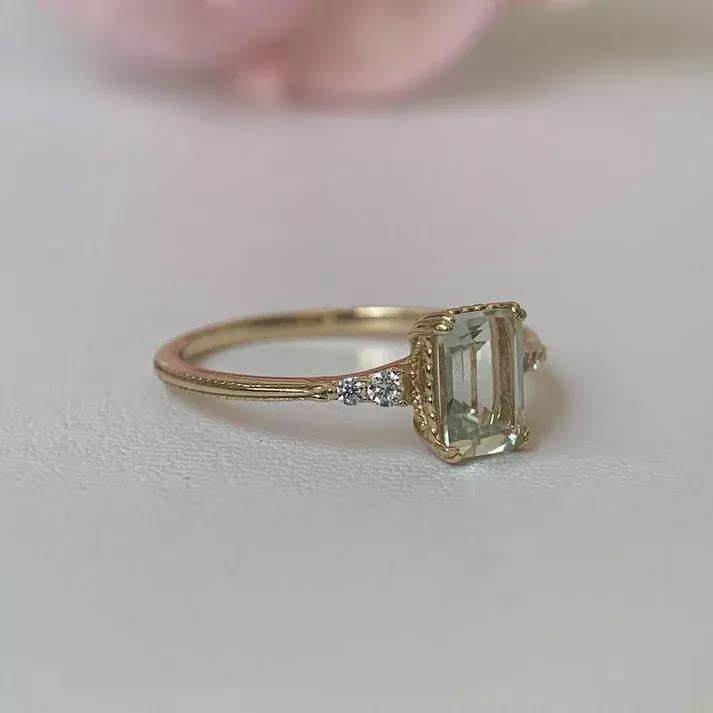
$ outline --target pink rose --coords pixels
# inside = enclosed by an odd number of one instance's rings
[[[254,99],[273,100],[288,97],[307,99],[349,100],[403,93],[436,75],[471,44],[506,0],[50,0],[76,15],[96,38],[126,58],[154,68],[188,72],[205,71],[226,73],[243,94]]]

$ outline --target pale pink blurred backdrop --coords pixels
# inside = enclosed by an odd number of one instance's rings
[[[121,59],[151,71],[221,73],[242,96],[253,101],[273,101],[285,99],[324,99],[356,102],[370,98],[398,96],[439,75],[450,63],[463,54],[494,21],[497,13],[509,4],[506,0],[47,0],[65,11],[70,19],[88,30],[89,36]],[[546,2],[571,5],[573,0],[540,0]]]

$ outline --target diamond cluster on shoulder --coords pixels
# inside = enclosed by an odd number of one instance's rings
[[[337,399],[346,406],[354,406],[367,401],[382,407],[390,407],[404,404],[404,398],[402,380],[400,373],[392,369],[387,369],[373,374],[365,380],[354,377],[347,377],[337,382]]]

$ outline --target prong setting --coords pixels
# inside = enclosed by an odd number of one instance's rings
[[[415,324],[410,334],[412,346],[411,392],[415,413],[414,424],[418,432],[435,453],[446,462],[453,464],[481,456],[518,450],[525,445],[528,435],[523,422],[522,373],[533,365],[525,361],[523,350],[522,325],[527,313],[516,302],[501,302],[459,307],[428,315]]]

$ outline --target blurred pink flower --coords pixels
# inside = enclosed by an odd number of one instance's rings
[[[49,0],[74,14],[101,41],[123,57],[155,69],[222,72],[230,76],[241,93],[254,100],[271,101],[289,97],[346,101],[405,92],[433,77],[459,55],[489,23],[503,0]]]
[[[242,58],[267,44],[275,43],[285,38],[307,10],[314,4],[314,0],[46,0],[76,17],[90,32],[93,38],[104,44],[124,58],[150,68],[184,71],[227,69],[237,65]]]

